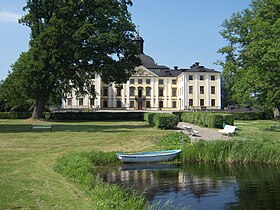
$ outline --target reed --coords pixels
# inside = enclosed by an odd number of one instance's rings
[[[264,139],[259,139],[255,140],[245,140],[223,141],[202,141],[195,144],[188,144],[184,146],[181,157],[183,162],[191,161],[200,162],[223,163],[223,162],[230,163],[255,163],[276,164],[280,164],[280,151],[279,147],[275,147],[274,142]]]
[[[77,183],[82,190],[94,201],[94,205],[91,209],[142,209],[146,204],[144,196],[135,192],[131,190],[126,190],[121,187],[117,185],[109,184],[96,177],[97,177],[98,167],[102,165],[114,164],[117,160],[114,152],[107,152],[94,151],[90,152],[77,152],[68,154],[58,159],[57,163],[54,166],[54,170],[59,173],[65,176],[71,181]]]

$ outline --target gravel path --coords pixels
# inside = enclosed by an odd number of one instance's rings
[[[177,125],[177,131],[182,132],[188,134],[188,133],[183,127],[183,125],[191,126],[193,129],[194,130],[199,131],[199,134],[196,136],[190,136],[191,140],[193,143],[196,142],[200,140],[227,140],[231,139],[230,137],[223,135],[218,131],[220,129],[210,128],[205,128],[195,125],[187,123],[181,122]]]

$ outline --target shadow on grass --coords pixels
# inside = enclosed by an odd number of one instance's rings
[[[148,125],[132,125],[134,124],[128,125],[98,125],[80,125],[62,124],[58,124],[52,125],[52,131],[50,128],[46,128],[32,129],[32,125],[24,124],[3,124],[1,125],[0,126],[0,133],[11,133],[32,132],[129,132],[134,129],[142,129],[151,127]]]

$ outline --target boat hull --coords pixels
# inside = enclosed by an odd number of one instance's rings
[[[168,150],[164,151],[149,152],[131,153],[118,153],[117,156],[118,159],[123,162],[130,163],[157,162],[161,162],[171,160],[175,158],[181,151],[182,150]]]

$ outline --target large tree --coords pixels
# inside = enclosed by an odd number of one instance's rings
[[[25,87],[20,90],[26,91],[26,96],[35,100],[35,105],[32,118],[41,118],[45,106],[50,97],[60,92],[63,97],[73,88],[82,93],[88,92],[88,88],[96,73],[100,74],[102,78],[105,82],[112,82],[121,83],[126,81],[134,72],[134,68],[140,64],[140,60],[138,56],[138,48],[132,41],[135,31],[135,27],[131,20],[130,14],[127,7],[132,5],[131,0],[51,0],[27,0],[24,10],[29,12],[19,21],[31,28],[31,33],[30,48],[26,56],[25,70],[21,73],[23,82],[19,83]]]
[[[231,101],[246,105],[255,105],[263,108],[267,110],[272,109],[279,110],[280,106],[280,4],[279,0],[253,0],[249,8],[241,12],[235,13],[231,18],[224,21],[221,35],[228,41],[228,45],[220,49],[219,52],[224,54],[226,58],[221,64],[223,67],[223,77],[224,81],[227,85],[225,90],[229,95],[226,101]]]

